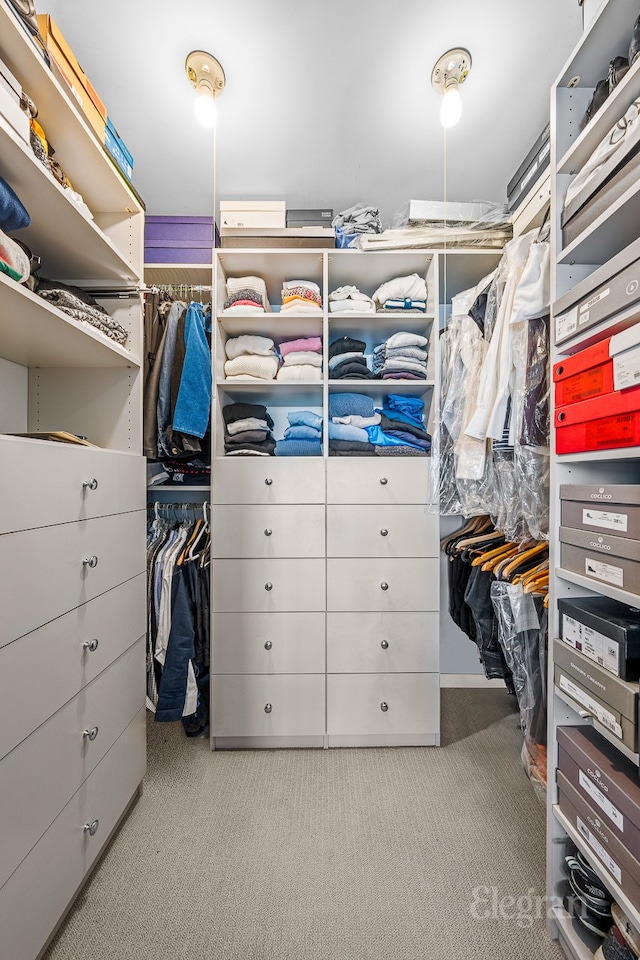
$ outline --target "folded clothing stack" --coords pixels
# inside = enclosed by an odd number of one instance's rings
[[[88,323],[122,346],[126,345],[129,335],[127,330],[110,316],[108,312],[92,297],[85,291],[79,288],[67,285],[59,281],[54,281],[39,277],[37,280],[36,293],[41,297],[68,315],[79,321]]]
[[[224,364],[225,380],[273,380],[278,370],[279,363],[273,339],[256,335],[242,335],[226,340],[225,349],[227,359]]]
[[[223,313],[228,314],[238,313],[242,314],[261,313],[270,310],[265,283],[262,278],[250,276],[235,278],[229,277],[226,282],[226,297],[223,307]]]
[[[346,336],[332,342],[329,347],[329,379],[370,379],[374,376],[367,366],[367,362],[364,353],[366,346],[365,342]]]
[[[265,406],[260,404],[237,402],[226,405],[221,409],[225,425],[224,445],[226,456],[250,455],[261,456],[273,456],[276,444],[271,432],[274,423]]]
[[[382,455],[406,455],[410,456],[429,455],[431,448],[431,436],[426,432],[424,418],[424,401],[418,398],[389,394],[378,412],[380,416],[380,423],[366,427],[366,432],[370,443],[376,447],[376,453]]]
[[[373,425],[378,422],[371,397],[355,393],[332,393],[329,398],[329,454],[335,456],[375,456],[375,448],[369,441],[366,425]]]
[[[408,276],[398,277],[384,283],[377,288],[373,295],[373,300],[377,311],[390,312],[426,312],[427,292],[426,280],[415,273]]]
[[[373,373],[377,378],[397,380],[427,380],[427,367],[429,339],[421,335],[409,332],[402,331],[392,335],[387,341],[376,346],[373,351],[372,361]]]
[[[162,466],[167,475],[167,484],[183,485],[206,486],[210,485],[211,469],[210,465],[199,458],[194,459],[186,460],[171,459],[163,461]]]
[[[284,439],[276,442],[275,456],[322,456],[322,417],[311,410],[290,411],[287,415],[290,426],[285,430]]]
[[[320,337],[316,336],[281,342],[279,348],[283,363],[277,373],[276,379],[283,381],[320,381],[322,377],[322,341]]]
[[[332,312],[362,312],[364,313],[375,312],[375,306],[372,299],[368,295],[361,293],[356,286],[346,285],[336,289],[329,294],[329,310]]]
[[[312,313],[318,314],[322,312],[322,302],[319,285],[312,281],[304,280],[292,280],[283,282],[281,294],[282,298],[281,312]]]

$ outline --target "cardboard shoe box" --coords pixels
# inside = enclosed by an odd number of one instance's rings
[[[557,455],[595,450],[604,450],[637,445],[640,441],[640,385],[629,390],[614,392],[607,395],[605,404],[600,397],[595,397],[556,408],[554,417]]]
[[[637,680],[640,675],[640,610],[606,597],[599,596],[572,599],[562,598],[557,601],[560,618],[560,632],[562,641],[611,673],[628,681]]]
[[[556,363],[553,368],[553,376],[556,408],[611,393],[614,389],[613,362],[609,347],[611,337]]]
[[[635,753],[638,745],[637,737],[638,683],[627,682],[615,676],[557,638],[553,644],[554,684],[583,710],[602,724],[630,750]]]
[[[640,324],[636,323],[623,331],[611,337],[609,348],[612,360],[613,376],[614,390],[625,390],[638,385],[640,381]]]
[[[230,200],[220,202],[220,228],[263,228],[284,229],[286,225],[286,201],[260,201],[254,200],[248,201]]]
[[[568,527],[560,527],[560,559],[562,568],[594,579],[633,593],[640,593],[640,541],[583,531]]]
[[[333,219],[333,208],[315,208],[311,209],[286,209],[286,226],[294,228],[297,227],[303,227],[320,226],[331,227]]]
[[[514,210],[522,198],[550,164],[550,125],[548,124],[542,132],[507,186],[507,204],[510,211]]]
[[[597,811],[607,825],[636,859],[640,860],[640,783],[637,767],[589,725],[558,727],[557,732],[559,769],[587,804]]]
[[[0,59],[0,113],[24,141],[28,143],[30,138],[30,122],[29,117],[21,105],[23,93],[21,85],[15,76]]]
[[[145,221],[144,249],[145,263],[173,263],[212,264],[214,240],[214,226],[212,217],[190,217],[146,216]],[[219,237],[215,228],[216,244],[219,246]]]
[[[588,485],[564,484],[560,486],[561,514],[561,526],[615,535],[640,541],[640,485],[630,484]]]

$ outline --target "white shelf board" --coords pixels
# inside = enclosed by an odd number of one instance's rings
[[[482,278],[492,272],[501,260],[503,253],[502,249],[488,251],[481,248],[476,250],[468,248],[443,251],[439,250],[439,279],[440,301],[444,303],[451,301],[451,297],[467,289],[475,288]]]
[[[554,685],[554,691],[557,697],[561,700],[569,707],[583,720],[588,723],[601,735],[606,739],[622,754],[637,766],[640,764],[640,757],[632,751],[618,738],[595,718],[591,716],[575,701],[570,698],[566,693]]]
[[[3,60],[38,106],[39,118],[56,153],[56,158],[74,186],[94,213],[140,213],[143,208],[114,167],[92,128],[72,99],[73,95],[58,82],[9,8],[9,4],[0,2],[0,46]]]
[[[555,568],[555,576],[564,580],[586,588],[600,594],[611,598],[617,600],[622,603],[636,607],[640,607],[640,596],[613,586],[561,568]]]
[[[638,237],[638,223],[640,219],[640,179],[634,183],[578,236],[567,246],[562,249],[558,256],[558,264],[603,264]]]
[[[89,324],[74,319],[5,275],[0,273],[0,296],[2,303],[0,314],[0,357],[30,368],[111,367],[137,367],[141,363],[129,351]]]
[[[559,86],[566,86],[569,80],[577,75],[581,76],[581,86],[593,87],[606,73],[607,64],[611,58],[619,54],[627,54],[634,22],[638,15],[638,0],[606,0],[596,15],[588,30],[581,37],[563,69],[558,82]]]
[[[576,921],[561,907],[551,907],[551,915],[558,927],[559,941],[570,960],[593,960],[595,951],[602,940],[589,932]]]
[[[282,315],[278,313],[267,313],[259,315],[228,315],[220,314],[217,319],[218,325],[228,334],[233,336],[246,335],[255,335],[266,336],[279,341],[285,339],[297,339],[301,337],[316,336],[321,336],[323,331],[323,316],[299,316]]]
[[[622,81],[618,84],[591,121],[580,134],[559,162],[557,170],[558,174],[574,173],[580,170],[590,158],[595,149],[613,126],[623,116],[628,108],[637,98],[640,92],[640,60],[637,60]]]
[[[170,285],[206,285],[211,286],[213,273],[212,264],[144,263],[144,279],[147,284]]]
[[[135,269],[102,231],[70,198],[68,194],[38,160],[28,145],[17,135],[4,118],[0,115],[0,172],[24,203],[31,217],[31,226],[19,231],[19,236],[30,248],[33,254],[42,257],[41,276],[105,284],[135,285],[140,282]],[[5,8],[0,4],[0,18]]]
[[[560,809],[559,805],[554,805],[552,809],[555,819],[579,849],[600,877],[623,910],[636,926],[640,926],[640,913],[624,893],[619,885],[602,864],[594,852],[581,835],[572,825]]]
[[[333,392],[378,393],[392,393],[418,397],[432,389],[435,385],[434,380],[416,381],[408,380],[404,381],[392,380],[355,380],[340,379],[327,381],[329,388]]]
[[[633,447],[621,448],[562,455],[556,455],[556,462],[559,464],[567,464],[589,462],[609,462],[613,460],[623,461],[626,460],[634,460],[640,458],[640,447],[635,446]]]
[[[377,312],[368,314],[346,313],[329,313],[329,335],[334,336],[336,331],[365,331],[371,339],[386,340],[391,335],[400,331],[412,332],[424,335],[426,330],[434,323],[434,314],[420,314],[407,312],[406,314]]]

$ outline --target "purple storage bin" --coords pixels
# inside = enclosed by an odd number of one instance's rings
[[[212,260],[213,236],[213,217],[185,217],[147,216],[145,220],[145,263],[184,263],[209,264]],[[217,224],[215,229],[216,246],[220,246]]]

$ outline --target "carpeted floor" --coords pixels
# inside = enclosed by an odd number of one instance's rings
[[[508,898],[544,895],[545,813],[519,763],[521,741],[513,699],[501,690],[443,690],[443,748],[229,752],[210,753],[207,740],[186,741],[180,725],[149,724],[149,768],[144,793],[93,874],[43,960],[318,960],[513,960],[557,960],[564,955],[547,937],[544,920],[518,915]]]

